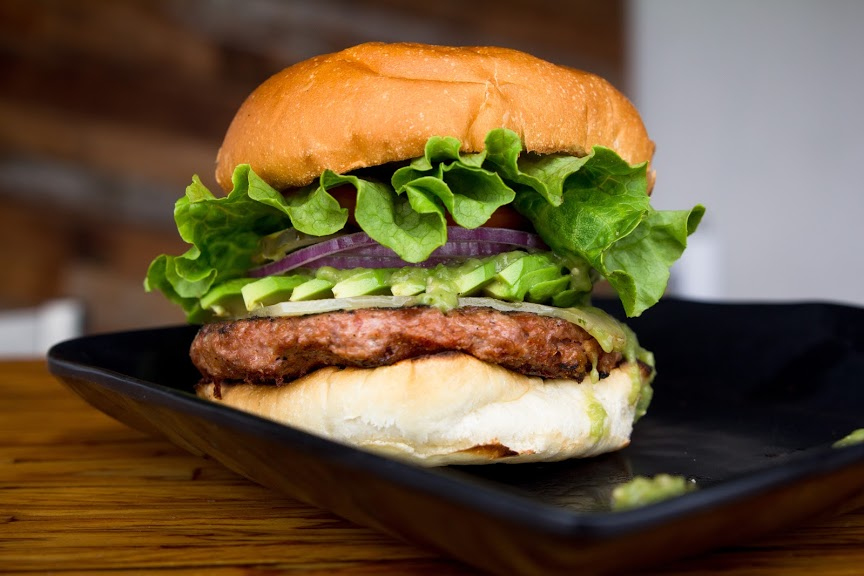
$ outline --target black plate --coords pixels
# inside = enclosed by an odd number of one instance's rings
[[[48,353],[50,370],[96,408],[129,425],[161,435],[196,454],[206,454],[255,481],[348,518],[499,573],[616,572],[748,539],[829,509],[864,493],[864,444],[838,449],[831,444],[864,424],[864,309],[828,304],[745,305],[692,303],[670,300],[629,322],[658,360],[655,399],[647,417],[637,423],[631,446],[615,454],[560,463],[424,469],[363,452],[194,397],[191,387],[198,377],[186,354],[196,328],[187,326],[80,338],[57,345]],[[611,488],[635,475],[680,474],[695,480],[700,489],[681,497],[626,512],[609,511]]]

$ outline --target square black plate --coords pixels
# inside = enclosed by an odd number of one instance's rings
[[[864,443],[840,449],[831,444],[864,424],[864,309],[832,304],[711,304],[667,300],[629,323],[659,362],[654,401],[648,415],[636,424],[631,446],[615,454],[558,463],[424,469],[347,447],[195,397],[192,388],[198,376],[187,355],[196,327],[187,326],[84,337],[56,345],[47,356],[51,371],[92,405],[128,425],[163,436],[194,453],[208,455],[257,482],[360,523],[446,553],[481,568],[502,574],[531,573],[615,572],[745,540],[827,510],[864,493]],[[695,481],[700,489],[680,497],[629,511],[610,512],[611,489],[634,475],[681,474]]]

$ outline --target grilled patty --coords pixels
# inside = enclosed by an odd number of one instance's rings
[[[505,312],[479,307],[458,308],[444,313],[433,307],[411,307],[395,309],[364,309],[305,316],[246,319],[208,324],[201,328],[191,346],[191,358],[206,382],[241,382],[281,384],[326,366],[373,368],[420,356],[457,351],[526,375],[581,380],[596,367],[602,377],[623,361],[620,353],[605,353],[596,340],[580,327],[564,320],[522,312]]]

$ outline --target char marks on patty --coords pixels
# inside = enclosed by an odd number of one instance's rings
[[[547,378],[567,378],[581,381],[595,366],[602,377],[623,361],[620,352],[605,353],[594,338],[579,326],[561,319],[522,312],[504,312],[482,307],[457,308],[445,313],[434,307],[419,306],[399,309],[363,309],[294,317],[255,318],[209,324],[201,328],[191,347],[191,360],[201,372],[205,381],[221,382],[284,383],[326,366],[372,368],[426,355],[458,351],[522,374]]]

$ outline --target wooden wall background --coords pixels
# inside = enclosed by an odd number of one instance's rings
[[[182,315],[158,295],[143,293],[142,282],[149,261],[160,252],[183,252],[186,248],[173,229],[172,206],[196,172],[212,186],[215,154],[234,111],[253,88],[272,73],[299,60],[369,40],[397,41],[406,40],[447,44],[493,44],[519,48],[551,60],[600,73],[627,92],[624,0],[585,1],[581,0],[437,0],[431,3],[390,0],[117,0],[4,0],[0,5],[0,273],[0,310],[33,306],[55,297],[74,297],[85,303],[89,332],[135,328],[183,321]]]

